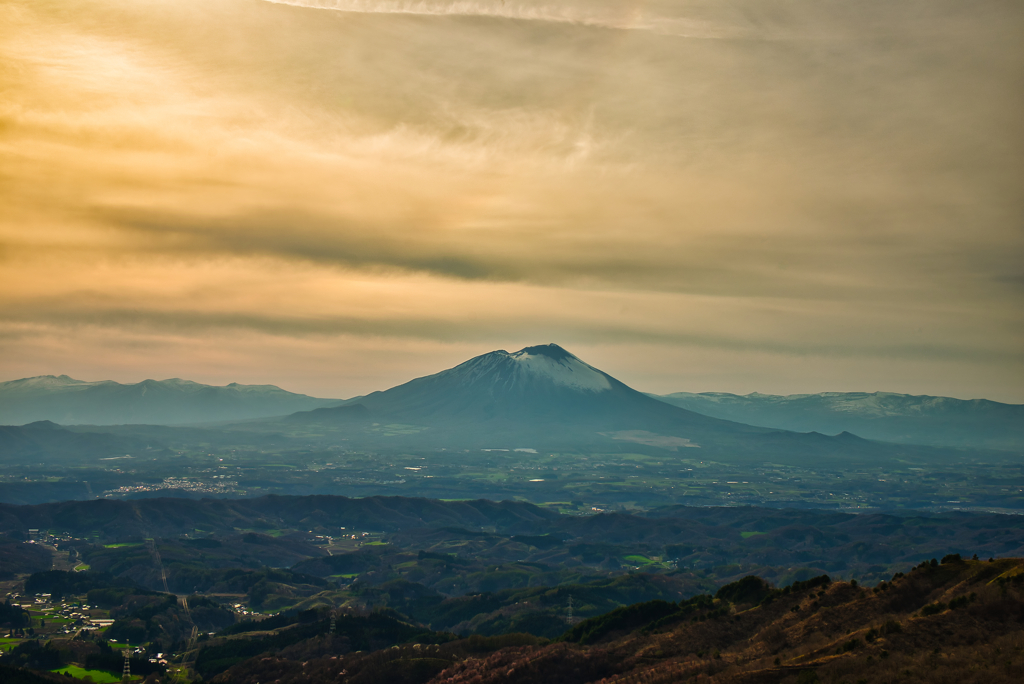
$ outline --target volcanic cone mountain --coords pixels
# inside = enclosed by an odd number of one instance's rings
[[[688,411],[665,411],[664,404],[630,388],[609,375],[587,364],[557,345],[550,344],[525,348],[517,352],[496,351],[473,358],[453,368],[434,375],[416,379],[392,389],[352,400],[367,407],[372,414],[410,421],[431,423],[438,421],[468,425],[485,422],[561,424],[582,421],[608,429],[685,415],[696,422],[719,422]]]
[[[382,431],[388,434],[386,441],[395,447],[496,448],[662,452],[692,449],[692,455],[805,461],[809,457],[832,456],[859,459],[891,452],[896,447],[863,440],[847,433],[832,437],[755,427],[698,414],[657,400],[631,388],[554,344],[528,347],[513,353],[497,351],[478,356],[450,369],[383,391],[349,400],[340,406],[293,414],[287,422],[351,429],[350,442],[356,444],[372,438],[379,447]],[[360,435],[358,425],[375,425]]]

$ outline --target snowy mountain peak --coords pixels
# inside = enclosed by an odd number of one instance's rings
[[[557,345],[549,344],[529,347],[508,355],[516,363],[520,372],[534,376],[540,376],[558,385],[581,391],[598,392],[610,390],[612,385],[605,374],[583,362],[575,356]]]
[[[550,344],[530,346],[510,355],[516,357],[521,355],[544,356],[558,361],[566,359],[574,359],[579,361],[579,359],[563,348],[556,344],[550,342]]]
[[[375,422],[431,426],[432,437],[440,442],[469,440],[482,446],[506,439],[511,446],[523,446],[531,439],[553,439],[567,445],[577,440],[606,442],[605,432],[641,428],[652,434],[663,434],[662,429],[678,430],[680,420],[689,425],[712,420],[678,409],[636,391],[556,345],[530,346],[511,353],[503,349],[479,355],[455,367],[346,402],[343,407],[311,413],[306,417],[312,423],[330,420],[351,420],[351,415],[342,415],[341,408],[361,405]]]

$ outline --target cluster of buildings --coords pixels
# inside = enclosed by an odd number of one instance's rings
[[[168,477],[158,483],[143,483],[123,486],[116,489],[106,490],[102,495],[107,498],[132,494],[165,490],[173,490],[212,494],[220,494],[237,493],[238,482],[234,481],[212,478],[195,479],[172,477]]]
[[[29,611],[35,626],[42,630],[49,628],[59,634],[75,634],[85,631],[103,630],[113,624],[114,620],[107,617],[105,612],[88,605],[61,602],[57,603],[51,602],[51,595],[44,593],[34,597],[15,594],[7,594],[7,598],[13,606],[17,606]],[[59,625],[57,629],[52,628]]]

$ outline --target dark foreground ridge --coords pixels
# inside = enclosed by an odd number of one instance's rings
[[[620,682],[660,684],[687,681],[734,683],[899,681],[904,682],[1016,682],[1024,676],[1024,577],[1021,559],[979,561],[948,554],[941,563],[933,560],[869,588],[823,576],[776,590],[755,576],[721,588],[714,596],[703,595],[675,604],[656,602],[628,607],[576,625],[554,644],[503,649],[485,658],[466,659],[443,672],[432,681],[447,684]],[[253,681],[245,676],[221,681]]]
[[[746,576],[717,590],[678,601],[655,600],[626,606],[576,623],[566,619],[560,636],[551,640],[521,633],[467,636],[432,629],[408,615],[392,610],[334,612],[309,610],[225,626],[214,604],[194,599],[200,610],[195,622],[217,633],[200,641],[191,679],[224,684],[255,684],[268,681],[296,684],[354,683],[359,684],[672,684],[676,682],[717,682],[721,684],[758,684],[832,682],[905,682],[997,684],[1019,682],[1024,675],[1024,559],[977,560],[949,553],[940,561],[931,558],[872,587],[823,575],[777,587],[756,576]],[[113,672],[107,642],[55,640],[42,644],[28,640],[0,658],[0,672],[11,682],[62,681],[41,669],[55,669],[78,657]],[[181,618],[175,599],[149,596],[151,607],[125,616],[108,631],[113,638],[146,637],[131,630],[157,619],[157,633]],[[150,682],[158,681],[164,668],[153,666]],[[54,588],[40,579],[37,589]],[[132,590],[112,582],[120,592]],[[93,589],[91,601],[102,597]]]
[[[854,514],[818,510],[670,507],[649,511],[566,514],[525,502],[447,501],[401,497],[271,496],[254,499],[185,499],[104,500],[0,508],[0,583],[10,599],[0,605],[6,681],[62,680],[59,671],[86,672],[97,682],[119,677],[123,656],[110,643],[138,644],[131,671],[151,681],[211,681],[226,684],[351,682],[417,684],[672,682],[680,681],[773,682],[942,681],[1012,682],[1021,672],[1024,516],[958,513]]]

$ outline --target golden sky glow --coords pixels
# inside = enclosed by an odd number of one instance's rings
[[[349,397],[442,369],[480,352],[554,341],[643,391],[769,391],[883,390],[1024,402],[1024,46],[1024,6],[1014,0],[705,0],[404,1],[348,0],[0,0],[0,379],[61,372],[87,380],[181,377],[206,382],[270,383],[321,396]]]

